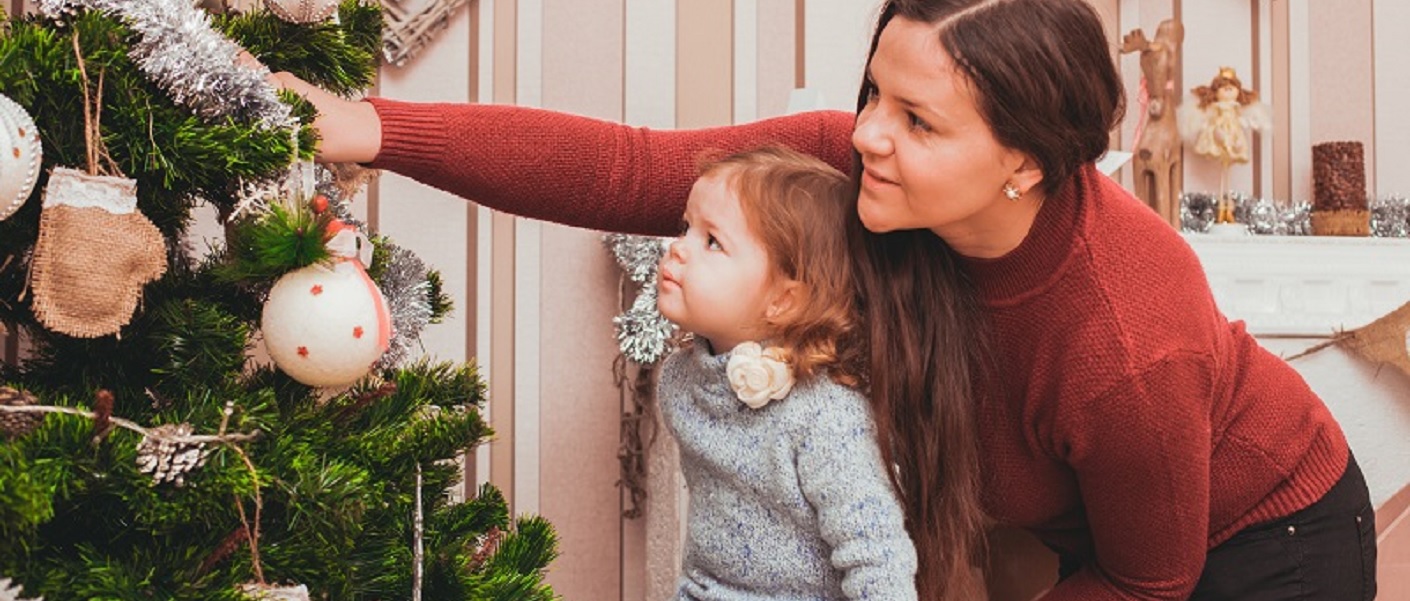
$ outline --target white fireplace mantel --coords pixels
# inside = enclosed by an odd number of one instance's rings
[[[1359,328],[1410,301],[1410,239],[1307,236],[1223,236],[1207,234],[1184,234],[1204,266],[1218,306],[1232,320],[1244,320],[1254,336],[1303,337],[1325,337],[1342,330]]]

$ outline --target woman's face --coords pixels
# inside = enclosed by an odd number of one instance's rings
[[[1021,204],[1006,199],[1003,186],[1012,180],[1026,194],[1022,200],[1036,200],[1032,181],[1015,176],[1025,164],[1023,153],[1001,146],[980,113],[968,81],[942,47],[935,26],[899,17],[890,21],[881,34],[867,75],[877,89],[858,116],[852,140],[862,159],[864,170],[858,208],[860,219],[869,230],[877,233],[910,229],[930,229],[962,253],[971,256],[996,256],[1020,244],[1032,220],[1013,219]]]

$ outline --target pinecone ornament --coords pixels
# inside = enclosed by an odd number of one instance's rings
[[[43,414],[0,411],[0,434],[4,435],[6,439],[12,441],[27,435],[32,432],[42,423]],[[0,405],[9,406],[21,406],[37,404],[37,398],[31,394],[27,392],[8,387],[0,387]]]
[[[250,583],[241,586],[241,592],[245,594],[247,598],[253,601],[309,601],[310,595],[306,585],[274,585]]]
[[[204,465],[208,455],[208,451],[203,443],[179,440],[191,436],[193,428],[189,423],[163,425],[151,429],[138,446],[137,464],[140,472],[151,476],[155,486],[169,481],[179,487],[183,486],[186,474]]]

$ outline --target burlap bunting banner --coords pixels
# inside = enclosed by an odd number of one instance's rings
[[[1312,354],[1331,346],[1339,346],[1367,360],[1380,364],[1387,364],[1395,367],[1410,377],[1410,301],[1392,312],[1362,327],[1337,333],[1328,341],[1286,358],[1290,361]]]

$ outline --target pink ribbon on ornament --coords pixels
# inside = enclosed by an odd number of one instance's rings
[[[330,252],[341,261],[352,263],[375,301],[378,320],[378,344],[380,350],[385,352],[389,345],[391,326],[391,316],[383,296],[375,283],[366,272],[365,265],[372,260],[372,245],[365,235],[355,228],[335,219],[327,229],[336,233],[324,244]]]

